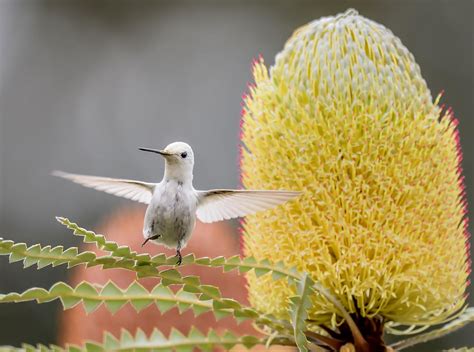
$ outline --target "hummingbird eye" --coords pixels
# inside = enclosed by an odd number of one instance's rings
[[[187,157],[187,152],[183,152],[182,151],[181,156],[183,159]]]

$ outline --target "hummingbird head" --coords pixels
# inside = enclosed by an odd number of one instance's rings
[[[194,162],[194,154],[191,146],[183,142],[174,142],[165,147],[163,150],[159,150],[146,148],[139,148],[139,150],[156,153],[162,155],[165,159],[165,177],[184,181],[190,178],[192,179],[192,175]]]

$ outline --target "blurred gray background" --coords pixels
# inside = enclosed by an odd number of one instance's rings
[[[105,214],[128,202],[48,176],[53,169],[90,174],[149,180],[160,179],[163,166],[162,160],[138,151],[139,146],[162,147],[175,140],[189,141],[197,153],[195,180],[196,187],[235,187],[238,182],[237,153],[241,96],[251,78],[250,70],[251,60],[261,53],[269,64],[295,28],[311,20],[344,11],[349,7],[355,7],[361,14],[385,25],[395,33],[415,56],[434,96],[445,88],[444,102],[452,106],[459,119],[467,190],[472,212],[474,182],[473,55],[473,1],[275,1],[15,1],[1,0],[0,6],[0,236],[20,242],[50,244],[77,245],[77,239],[53,220],[56,215],[66,216],[91,229]],[[41,343],[54,342],[58,304],[0,305],[0,344]],[[34,267],[24,271],[19,264],[8,265],[7,258],[0,257],[0,292],[23,290],[33,285],[46,287],[67,276],[64,267],[38,271]],[[426,351],[474,343],[473,325],[427,347]]]

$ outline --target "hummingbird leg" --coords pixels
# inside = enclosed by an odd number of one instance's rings
[[[182,256],[180,251],[178,248],[176,255],[177,258],[178,256],[178,260],[176,264],[178,266],[180,266],[182,262]]]
[[[180,266],[182,262],[182,256],[180,251],[181,247],[181,243],[179,241],[177,248],[176,256],[178,259],[177,264],[175,265]]]
[[[142,244],[141,246],[143,247],[149,240],[155,240],[159,238],[160,237],[162,236],[160,235],[155,235],[150,237],[149,237],[145,239],[145,240]]]

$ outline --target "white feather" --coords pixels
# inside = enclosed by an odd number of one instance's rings
[[[106,192],[107,193],[122,197],[145,204],[149,204],[152,198],[153,192],[156,184],[132,180],[92,176],[73,174],[60,171],[53,171],[52,175],[64,178],[72,181],[83,186]]]
[[[302,192],[288,191],[265,191],[243,190],[215,189],[217,190],[197,191],[198,195],[198,207],[196,213],[199,220],[203,222],[208,223],[240,217],[244,216],[272,208],[298,196]]]

